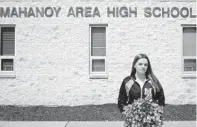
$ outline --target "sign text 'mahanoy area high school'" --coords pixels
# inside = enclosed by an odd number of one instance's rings
[[[15,18],[13,17],[19,18],[26,17],[24,18],[31,17],[39,18],[42,17],[49,17],[47,18],[54,17],[59,17],[61,12],[62,7],[51,7],[49,6],[47,7],[0,7],[0,17],[5,18]],[[144,16],[148,18],[152,17],[159,18],[180,18],[178,17],[187,18],[196,18],[196,15],[191,7],[180,7],[182,8],[174,7],[171,8],[167,7],[145,7],[144,10]],[[103,17],[101,15],[98,7],[70,7],[68,10],[67,17]],[[128,7],[122,6],[124,7],[107,7],[106,12],[106,16],[109,17],[124,17],[122,18],[129,17],[137,17],[137,7]]]

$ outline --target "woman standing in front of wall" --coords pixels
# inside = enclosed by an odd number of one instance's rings
[[[128,105],[132,104],[135,101],[133,100],[144,99],[147,97],[146,91],[149,90],[151,94],[149,94],[149,99],[151,99],[155,102],[160,106],[161,106],[162,111],[165,105],[165,101],[164,92],[162,87],[159,81],[153,73],[149,59],[146,54],[139,54],[135,56],[132,67],[131,74],[131,75],[125,78],[122,83],[120,88],[118,100],[118,106],[122,114],[126,114],[125,113],[128,107]],[[132,127],[132,123],[130,123],[131,127]]]

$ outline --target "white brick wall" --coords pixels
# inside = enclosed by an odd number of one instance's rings
[[[183,79],[181,76],[181,24],[195,24],[196,19],[188,18],[185,19],[181,18],[144,18],[142,9],[148,4],[142,1],[138,2],[133,0],[120,0],[116,2],[112,2],[109,0],[103,0],[102,2],[87,0],[76,1],[67,0],[69,1],[58,0],[35,2],[19,0],[14,0],[17,2],[5,2],[1,0],[1,7],[15,7],[34,6],[38,7],[55,6],[61,6],[62,8],[59,17],[45,18],[0,18],[0,24],[16,24],[16,74],[16,78],[0,78],[0,104],[5,105],[75,105],[94,104],[117,103],[119,88],[124,77],[129,76],[132,62],[135,55],[142,52],[149,56],[153,70],[163,86],[166,98],[166,103],[171,104],[196,104],[196,79],[189,78]],[[89,24],[102,24],[100,23],[108,24],[107,31],[108,29],[107,60],[108,79],[89,79]],[[68,10],[70,6],[84,6],[82,7],[90,6],[94,7],[97,6],[100,10],[101,14],[101,18],[78,18],[66,17]],[[129,6],[138,8],[138,17],[124,18],[107,18],[105,9],[108,7],[114,7]],[[167,7],[182,7],[184,6],[191,7],[196,10],[195,6],[196,2],[178,2],[174,0],[167,2],[160,2],[152,1],[152,6]]]

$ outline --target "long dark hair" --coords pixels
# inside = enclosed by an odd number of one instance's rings
[[[156,89],[156,91],[160,91],[160,90],[162,87],[159,81],[154,74],[152,70],[150,62],[148,56],[145,54],[139,54],[137,55],[136,55],[133,61],[131,72],[130,76],[135,79],[136,79],[135,74],[136,74],[136,70],[134,66],[135,66],[136,62],[140,59],[144,58],[147,59],[148,63],[148,67],[146,73],[145,74],[146,78],[150,78],[152,81],[152,83]]]

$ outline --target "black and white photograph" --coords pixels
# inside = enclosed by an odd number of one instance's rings
[[[196,0],[0,0],[0,127],[115,127],[196,127],[196,83],[197,74],[196,67],[197,52],[196,39]]]

